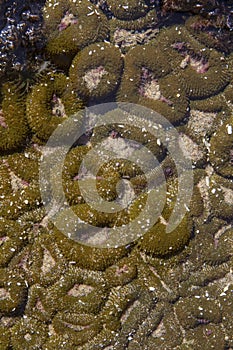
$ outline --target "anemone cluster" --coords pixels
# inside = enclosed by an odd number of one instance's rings
[[[24,67],[20,83],[18,75],[7,76],[1,81],[0,96],[0,348],[4,350],[16,349],[145,350],[163,349],[180,350],[212,349],[224,350],[233,348],[233,277],[233,225],[232,205],[233,201],[233,83],[232,2],[202,1],[183,1],[123,0],[119,3],[112,0],[48,0],[44,3],[32,2],[24,6],[17,2],[1,1],[1,21],[0,46],[6,41],[0,62],[2,71],[18,62]],[[186,160],[192,162],[193,186],[192,197],[182,221],[169,235],[166,228],[173,211],[179,190],[178,170],[166,144],[132,120],[131,124],[95,125],[92,114],[84,120],[87,132],[75,142],[66,155],[62,170],[61,180],[66,202],[79,219],[85,237],[86,223],[99,228],[97,240],[103,239],[108,228],[119,230],[137,219],[146,206],[147,199],[152,192],[152,207],[161,201],[157,189],[166,184],[166,200],[158,218],[144,234],[134,238],[130,243],[113,247],[86,244],[75,240],[72,232],[67,236],[58,228],[66,225],[67,208],[56,217],[59,227],[52,220],[43,203],[40,188],[40,163],[46,143],[57,127],[77,112],[84,113],[84,108],[104,102],[122,102],[122,113],[128,113],[126,102],[147,107],[164,116],[179,133],[178,141]],[[156,157],[161,166],[164,178],[156,166],[145,174],[137,162],[127,158],[104,159],[101,165],[95,173],[96,158],[94,152],[100,143],[110,143],[128,154],[140,154],[138,143],[149,150],[144,160],[150,162],[149,153]],[[93,188],[104,201],[111,204],[118,199],[122,186],[134,195],[121,211],[103,212],[91,207],[83,189]],[[39,54],[43,61],[33,67],[33,78],[26,68],[31,54],[36,62],[36,45],[34,40],[38,35],[45,45]],[[48,188],[55,199],[55,211],[61,199],[57,186]],[[90,175],[82,163],[88,154],[91,158]],[[59,169],[54,165],[52,182],[59,183]],[[140,222],[141,227],[148,224],[146,211]],[[40,25],[43,15],[43,33]],[[149,188],[148,183],[154,184],[154,189]]]

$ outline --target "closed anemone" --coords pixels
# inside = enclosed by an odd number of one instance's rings
[[[116,17],[122,20],[132,20],[141,17],[145,16],[145,15],[149,9],[148,4],[147,6],[146,1],[142,0],[124,0],[120,2],[118,1],[111,0],[107,0],[107,4],[109,8],[114,15]]]

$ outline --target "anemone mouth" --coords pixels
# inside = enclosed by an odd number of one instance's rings
[[[96,89],[97,89],[101,81],[102,77],[108,73],[102,65],[99,66],[90,70],[83,76],[83,80],[85,84],[87,89],[91,92]]]
[[[8,126],[5,119],[3,112],[2,108],[1,110],[0,108],[0,127],[4,128],[4,129],[8,128]]]
[[[58,117],[66,117],[65,107],[63,103],[61,98],[57,95],[54,93],[52,97],[51,104],[52,115]]]
[[[141,72],[141,76],[140,83],[138,91],[140,95],[140,96],[155,100],[159,100],[161,98],[161,94],[159,85],[158,81],[154,75],[148,68],[144,67],[142,67]]]
[[[63,31],[64,30],[68,27],[70,26],[78,23],[78,17],[73,14],[73,13],[68,10],[67,10],[62,17],[60,22],[57,27],[59,31]]]
[[[229,158],[230,164],[231,165],[233,166],[233,149],[230,149],[229,156],[230,160]]]
[[[207,72],[209,68],[209,63],[207,57],[206,57],[199,52],[194,52],[189,43],[183,42],[175,42],[175,43],[171,45],[171,47],[178,51],[179,54],[185,58],[181,61],[180,66],[184,70],[189,64],[191,68],[192,68],[199,74],[201,74]]]
[[[142,70],[138,91],[140,96],[151,100],[164,102],[165,103],[169,106],[173,106],[173,102],[164,96],[161,91],[159,82],[155,75],[147,68],[143,66],[141,72]]]

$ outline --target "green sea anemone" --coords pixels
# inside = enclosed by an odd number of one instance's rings
[[[98,334],[102,330],[102,325],[100,321],[97,316],[89,314],[69,312],[58,312],[54,318],[52,324],[54,329],[57,334],[66,335],[70,339],[73,344],[77,345],[81,345],[88,342],[92,338]]]
[[[48,36],[48,42],[46,48],[48,53],[58,65],[68,67],[70,64],[73,57],[80,49],[97,41],[101,41],[107,38],[109,32],[107,19],[101,11],[92,3],[88,0],[80,1],[63,0],[58,3],[54,0],[47,0],[43,10],[45,26],[45,29]]]
[[[148,42],[156,36],[158,32],[158,29],[153,29],[158,22],[157,13],[155,9],[151,9],[145,16],[132,20],[122,20],[115,18],[115,17],[109,20],[110,32],[110,41],[114,44],[120,47],[123,52],[126,52],[129,48],[138,44],[144,44]]]
[[[45,304],[44,300],[47,293],[46,289],[42,287],[38,284],[33,284],[30,288],[28,294],[28,298],[27,303],[25,309],[25,315],[28,317],[33,317],[43,322],[49,322],[51,319],[51,313],[46,310]]]
[[[137,277],[137,267],[135,266],[136,262],[135,259],[127,257],[128,258],[125,257],[117,262],[117,263],[107,268],[104,275],[109,286],[114,287],[127,284]]]
[[[29,185],[23,186],[12,193],[7,195],[1,202],[0,207],[0,216],[10,219],[16,219],[25,212],[38,207],[41,203],[40,194],[40,190],[39,186],[37,182],[33,182]]]
[[[149,8],[145,0],[134,0],[128,1],[130,0],[124,0],[119,4],[120,3],[113,1],[115,0],[107,0],[107,4],[109,8],[114,15],[116,17],[123,20],[132,20],[137,18],[142,17],[148,12]]]
[[[65,270],[65,260],[63,259],[60,251],[55,243],[51,246],[50,238],[49,234],[44,233],[40,233],[39,237],[35,238],[30,250],[26,265],[28,266],[28,271],[27,275],[29,283],[32,284],[39,283],[41,286],[46,287],[54,283],[58,280],[60,276]]]
[[[85,203],[81,193],[79,186],[79,181],[77,181],[81,178],[81,174],[79,177],[80,166],[82,162],[83,158],[89,150],[89,146],[83,145],[85,146],[79,146],[71,149],[67,154],[64,162],[62,175],[63,189],[67,200],[70,205]]]
[[[14,256],[20,251],[24,244],[26,240],[27,236],[26,232],[21,228],[19,224],[13,221],[1,218],[0,227],[0,236],[1,244],[0,249],[1,253],[0,258],[0,266],[5,267],[6,267],[9,262],[12,258]]]
[[[75,262],[79,267],[87,269],[98,270],[103,270],[107,267],[112,265],[118,261],[121,258],[127,255],[130,251],[130,246],[121,247],[117,248],[101,248],[88,246],[80,243],[68,238],[61,232],[54,227],[53,239],[54,238],[66,259],[68,259]]]
[[[16,271],[5,268],[0,269],[0,288],[1,292],[0,309],[1,313],[5,315],[11,315],[16,314],[25,302],[27,293],[27,287],[23,278],[18,275]]]
[[[29,350],[41,348],[45,342],[48,335],[48,326],[44,323],[35,318],[31,317],[25,317],[18,321],[11,329],[11,342],[15,350],[21,350],[23,346],[24,350]]]
[[[104,278],[102,272],[98,271],[91,271],[73,267],[69,267],[64,277],[63,275],[58,281],[48,288],[45,297],[43,298],[45,307],[47,309],[52,313],[59,311],[91,314],[89,313],[98,314],[108,294]]]
[[[228,117],[225,121],[213,135],[210,140],[210,162],[214,168],[216,172],[222,176],[229,178],[233,178],[233,121],[233,117]]]
[[[108,43],[104,42],[90,45],[77,54],[73,60],[69,71],[69,75],[73,90],[77,92],[82,98],[89,100],[97,99],[98,100],[108,97],[114,93],[119,83],[123,67],[123,61],[119,49]]]
[[[193,63],[184,68],[180,75],[180,81],[183,87],[191,99],[196,99],[205,98],[217,93],[223,90],[227,85],[230,81],[232,76],[232,69],[230,61],[215,50],[211,50],[204,53],[208,55],[206,59],[204,56],[193,60]]]
[[[178,188],[174,181],[170,181],[167,193],[168,196],[164,207],[162,212],[157,221],[152,227],[147,230],[138,242],[139,248],[147,253],[157,257],[163,258],[174,254],[182,250],[189,241],[191,237],[192,233],[192,220],[189,214],[186,214],[185,216],[176,228],[171,232],[167,233],[166,229],[168,222],[168,220],[172,212],[174,205],[174,201],[176,196],[174,191]],[[130,219],[134,219],[143,209],[145,205],[147,198],[146,194],[141,194],[129,207],[129,213]],[[155,195],[155,206],[158,200],[156,200],[156,193]]]
[[[124,72],[119,90],[117,94],[117,100],[120,102],[128,102],[140,104],[152,109],[166,117],[170,122],[175,123],[181,120],[186,116],[188,109],[188,102],[184,94],[179,85],[179,82],[174,75],[167,75],[171,71],[171,67],[164,53],[159,50],[156,46],[148,44],[144,46],[138,46],[129,50],[125,57],[125,65]]]
[[[211,209],[212,213],[217,217],[221,218],[225,220],[231,220],[233,217],[232,207],[233,199],[233,185],[232,180],[228,179],[227,179],[216,174],[215,174],[211,176],[210,180],[209,193]]]
[[[184,26],[174,26],[163,30],[157,37],[154,43],[158,45],[163,53],[166,53],[169,61],[174,71],[178,76],[181,86],[191,99],[200,99],[208,97],[219,92],[225,88],[232,78],[232,65],[230,59],[213,49],[209,49],[202,45],[193,37],[190,34]]]
[[[26,118],[25,117],[25,104],[20,95],[16,91],[14,84],[10,83],[4,83],[1,88],[0,111],[0,152],[6,152],[18,149],[22,147],[25,143],[29,131]]]
[[[198,299],[194,297],[189,298],[181,299],[177,302],[175,307],[177,316],[182,327],[186,329],[197,327],[198,325],[202,324],[202,320],[206,320],[208,324],[209,323],[217,323],[221,322],[222,317],[221,310],[217,302],[213,300],[199,297],[201,298]]]
[[[44,78],[42,83],[39,83],[33,86],[32,91],[28,94],[27,99],[26,110],[28,122],[32,130],[36,135],[38,137],[43,140],[47,140],[58,125],[62,123],[67,117],[80,110],[83,106],[82,102],[68,86],[69,79],[65,75],[61,74],[48,74],[46,78]]]

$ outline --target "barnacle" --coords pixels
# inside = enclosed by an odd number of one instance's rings
[[[68,79],[65,75],[61,74],[48,74],[45,80],[45,77],[43,81],[44,82],[36,84],[28,95],[27,98],[26,110],[28,122],[32,130],[36,135],[38,137],[43,140],[47,140],[52,133],[56,128],[60,124],[68,117],[82,108],[82,101],[68,88]]]
[[[26,140],[28,133],[28,128],[27,121],[25,117],[25,105],[24,101],[20,98],[19,94],[15,91],[15,87],[13,83],[4,83],[1,89],[1,96],[0,119],[0,151],[5,152],[11,150],[15,150],[23,146]]]
[[[108,23],[106,18],[100,10],[88,0],[80,1],[82,2],[67,1],[63,0],[58,3],[54,0],[47,0],[44,9],[45,28],[48,34],[48,43],[46,49],[47,51],[58,65],[69,66],[70,63],[75,54],[82,48],[95,42],[104,40],[108,35]]]
[[[18,321],[11,329],[11,341],[14,349],[19,350],[23,347],[25,350],[42,348],[42,347],[45,342],[48,335],[48,329],[47,325],[37,319],[33,317],[25,317]]]
[[[232,134],[233,126],[233,117],[229,117],[219,128],[211,138],[210,141],[210,162],[214,168],[217,173],[225,177],[230,178],[233,176],[233,138]]]
[[[0,271],[0,283],[1,289],[0,287],[1,292],[0,309],[1,313],[7,315],[11,315],[17,313],[20,309],[22,310],[23,305],[24,305],[27,293],[27,287],[23,278],[18,275],[16,271],[7,268],[3,269],[3,267]]]
[[[121,74],[123,67],[123,61],[119,50],[111,44],[103,42],[103,43],[92,44],[84,48],[81,52],[77,54],[73,60],[69,71],[69,75],[72,87],[81,97],[88,100],[93,99],[102,99],[108,97],[114,93],[119,83]]]

